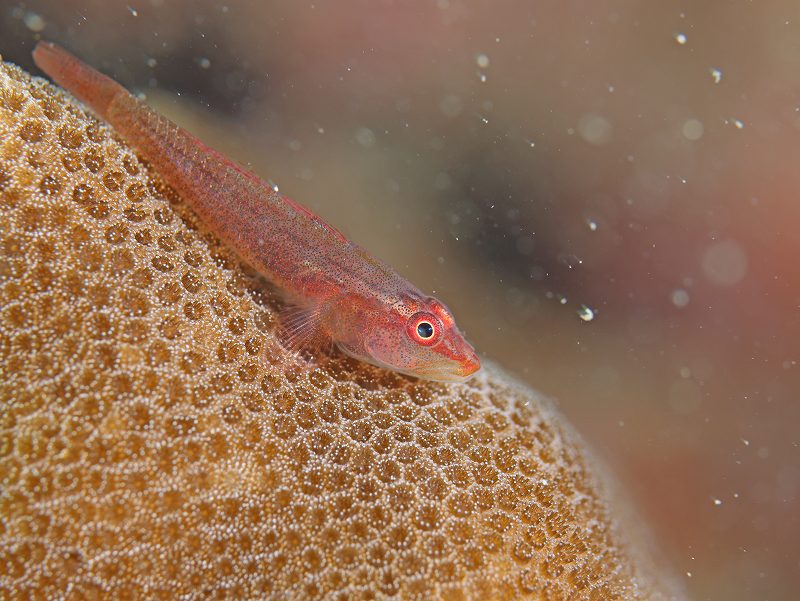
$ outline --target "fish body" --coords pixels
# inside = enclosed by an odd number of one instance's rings
[[[265,181],[231,161],[143,103],[114,80],[102,74],[53,43],[39,41],[33,53],[35,63],[57,83],[68,90],[106,121],[157,170],[191,207],[203,224],[281,291],[290,305],[282,318],[290,345],[299,348],[331,341],[344,352],[360,360],[420,378],[444,381],[465,381],[481,367],[476,353],[460,332],[448,307],[423,292],[306,208],[278,193]]]

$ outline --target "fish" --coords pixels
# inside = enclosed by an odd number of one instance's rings
[[[479,356],[457,327],[453,314],[444,303],[424,292],[304,206],[279,193],[272,185],[230,160],[154,110],[119,84],[54,43],[40,40],[33,50],[34,61],[54,82],[66,89],[110,126],[148,162],[191,208],[202,224],[278,290],[287,305],[278,316],[289,350],[336,348],[355,359],[416,378],[445,382],[464,382],[480,370]]]

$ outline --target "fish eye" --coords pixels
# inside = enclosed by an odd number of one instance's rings
[[[433,313],[422,311],[411,316],[408,321],[406,327],[406,331],[409,338],[414,342],[420,345],[427,346],[432,346],[440,341],[443,327],[441,322]]]
[[[424,339],[430,339],[434,334],[434,327],[430,322],[426,321],[420,321],[418,324],[416,329],[419,336]]]

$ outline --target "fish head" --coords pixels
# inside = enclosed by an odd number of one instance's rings
[[[406,295],[382,310],[375,310],[363,319],[372,326],[362,329],[357,339],[339,344],[340,348],[352,356],[370,363],[419,378],[444,382],[462,382],[467,380],[480,369],[480,361],[474,349],[466,340],[458,328],[450,310],[436,298],[419,295]]]

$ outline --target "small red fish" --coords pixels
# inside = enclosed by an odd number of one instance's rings
[[[314,347],[330,342],[349,355],[372,364],[420,378],[456,382],[466,380],[481,368],[478,356],[460,332],[450,311],[443,303],[427,295],[306,208],[276,192],[269,184],[237,165],[134,97],[122,86],[52,43],[39,42],[32,54],[37,65],[56,82],[74,94],[112,127],[154,166],[163,178],[184,198],[205,225],[283,293],[291,307],[281,316],[292,348]]]

